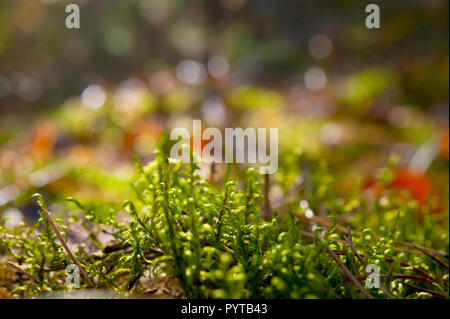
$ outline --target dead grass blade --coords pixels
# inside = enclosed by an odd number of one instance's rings
[[[60,232],[58,228],[50,214],[45,208],[41,207],[42,210],[46,216],[49,222],[56,234],[59,240],[63,246],[65,250],[74,263],[78,266],[83,277],[87,282],[91,288],[95,288],[95,284],[94,283],[88,276],[85,270],[79,263],[69,247],[68,246]]]
[[[331,249],[327,248],[327,251],[340,267],[340,268],[344,270],[344,271],[347,276],[358,289],[364,294],[367,299],[374,299],[374,297],[367,292],[362,285],[355,277],[339,258]]]

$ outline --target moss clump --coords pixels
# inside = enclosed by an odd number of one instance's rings
[[[353,235],[336,222],[339,212],[350,210],[362,210],[364,203],[362,197],[344,202],[330,199],[326,202],[331,218],[304,215],[304,211],[309,209],[305,200],[300,205],[285,201],[282,207],[273,210],[273,217],[266,221],[260,217],[261,195],[260,177],[251,168],[246,171],[245,185],[240,187],[227,177],[223,187],[214,186],[196,174],[197,164],[187,164],[168,158],[158,150],[155,160],[144,167],[137,161],[137,173],[133,186],[140,199],[124,202],[123,209],[127,214],[126,218],[120,218],[119,213],[111,209],[106,213],[88,207],[74,199],[70,199],[84,215],[73,214],[63,226],[61,219],[54,221],[67,242],[66,230],[76,224],[83,225],[89,237],[83,244],[72,247],[75,257],[98,289],[107,289],[124,296],[144,297],[153,294],[165,296],[196,298],[363,298],[368,294],[374,298],[410,298],[433,297],[448,298],[448,268],[444,267],[448,261],[435,250],[414,247],[414,244],[425,244],[448,251],[448,236],[440,230],[438,223],[428,219],[417,221],[409,212],[411,205],[397,204],[393,200],[389,207],[374,206],[375,213],[383,222],[381,226],[369,218],[355,217]],[[32,227],[22,224],[11,230],[6,228],[3,221],[0,227],[0,266],[6,270],[0,278],[0,284],[7,294],[28,296],[73,289],[66,285],[66,266],[73,262],[50,226],[47,217],[42,214],[40,220]],[[366,288],[365,281],[367,263],[379,266],[383,289]],[[107,232],[113,239],[106,247],[98,238],[100,232]],[[314,192],[307,195],[310,203],[319,202]],[[431,236],[432,240],[425,241],[426,234],[441,232],[440,236]],[[364,287],[362,292],[351,280],[355,279]],[[417,229],[415,235],[402,233],[408,229]],[[88,287],[88,282],[81,277],[81,288]],[[47,210],[43,201],[39,200],[42,211]],[[402,243],[403,239],[413,239],[413,243]],[[372,223],[378,232],[368,227],[367,223]],[[331,256],[338,256],[340,263]]]

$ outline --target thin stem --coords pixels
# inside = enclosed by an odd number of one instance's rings
[[[374,299],[374,297],[367,292],[361,284],[350,271],[343,263],[335,253],[329,248],[327,248],[327,251],[336,262],[344,271],[347,276],[352,282],[355,286],[359,288],[362,293],[364,294],[367,299]]]
[[[24,269],[17,265],[11,262],[8,262],[6,263],[15,269],[20,273],[23,275],[36,283],[38,283],[38,281],[30,274],[24,270]]]
[[[309,223],[314,222],[322,226],[329,227],[333,226],[333,221],[330,219],[317,216],[307,217],[294,211],[287,210],[299,219],[309,224]],[[448,258],[446,253],[430,248],[419,245],[414,244],[400,241],[394,241],[395,246],[396,245],[410,247],[419,249],[423,253],[427,252],[427,253],[435,256],[439,256],[444,258]],[[340,232],[346,233],[348,232],[346,228],[340,225],[335,225],[335,229]],[[448,265],[439,260],[440,264],[448,269]],[[354,232],[355,236],[361,237],[361,232]]]
[[[364,267],[365,269],[367,266],[367,265],[364,260],[356,250],[353,245],[352,236],[352,232],[350,226],[347,227],[348,232],[348,236],[345,236],[345,239],[348,244],[354,255],[353,258],[353,262],[354,260],[354,256],[356,256]],[[394,299],[394,297],[386,287],[380,282],[380,288],[390,299]]]
[[[420,246],[414,245],[414,247],[418,249],[424,253],[426,255],[442,266],[448,270],[449,270],[449,265],[446,263],[436,258],[436,257],[432,255]]]
[[[68,246],[60,232],[57,226],[50,215],[50,214],[45,208],[41,207],[49,222],[55,232],[57,236],[64,248],[67,253],[72,260],[78,267],[84,279],[86,280],[90,287],[95,288],[95,284],[94,283],[88,276],[85,270],[79,263],[74,255]]]
[[[5,291],[0,288],[0,297],[4,299],[12,299],[12,297],[9,293]]]
[[[427,289],[425,288],[420,287],[406,282],[404,282],[405,285],[409,287],[418,291],[425,292],[430,294],[439,298],[446,299],[446,297],[445,296]]]

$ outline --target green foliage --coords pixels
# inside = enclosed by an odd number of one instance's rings
[[[136,158],[136,177],[132,185],[140,200],[123,202],[123,210],[98,210],[72,198],[67,199],[77,208],[68,221],[68,227],[81,223],[89,235],[89,240],[77,247],[74,255],[99,289],[113,290],[127,296],[141,296],[147,288],[160,289],[165,296],[197,298],[364,298],[363,294],[348,279],[340,266],[330,257],[328,250],[335,251],[354,276],[366,275],[364,263],[357,261],[336,221],[327,228],[313,226],[313,233],[308,233],[310,223],[304,223],[304,209],[288,202],[267,221],[260,218],[261,188],[259,175],[250,167],[246,173],[245,186],[239,187],[236,181],[226,180],[223,187],[213,186],[196,174],[198,165],[167,158],[162,151],[157,151],[154,161],[144,167]],[[402,240],[448,250],[448,233],[440,231],[437,223],[427,218],[419,225],[412,212],[414,204],[397,203],[393,193],[381,204],[374,205],[370,218],[361,214],[354,219],[355,228],[361,227],[361,234],[353,235],[353,245],[366,263],[378,265],[383,276],[380,281],[388,288],[395,298],[448,297],[448,270],[425,254],[412,253],[397,246],[398,241]],[[33,295],[46,292],[67,290],[65,267],[72,262],[51,228],[45,216],[41,216],[37,223],[29,228],[22,224],[11,230],[6,229],[4,219],[0,225],[0,261],[2,268],[8,261],[20,266],[28,276],[21,275],[17,281],[0,279],[2,284],[13,294]],[[321,164],[311,181],[317,191],[300,193],[308,199],[313,210],[322,202],[334,217],[356,210],[362,210],[367,203],[355,196],[346,201],[337,200],[325,166]],[[107,231],[113,237],[113,245],[104,246],[97,237],[100,231]],[[368,292],[376,298],[387,298],[383,290],[372,288]],[[418,270],[427,274],[429,282],[414,282]],[[57,218],[55,223],[68,241],[65,232],[68,228]],[[37,200],[42,209],[47,209],[42,196],[38,195]],[[389,178],[389,168],[379,176],[382,181]],[[409,285],[413,283],[423,290],[418,292]],[[82,286],[87,288],[87,283],[82,279]]]

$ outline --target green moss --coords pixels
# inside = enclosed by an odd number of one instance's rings
[[[76,199],[69,199],[77,209],[66,224],[69,229],[74,222],[83,224],[91,239],[74,250],[76,258],[99,289],[109,289],[126,296],[143,296],[148,289],[157,289],[166,296],[197,298],[364,298],[362,292],[349,281],[341,266],[330,257],[329,250],[334,251],[354,276],[365,275],[365,264],[375,264],[380,267],[381,281],[395,298],[448,297],[448,269],[436,261],[447,262],[444,258],[428,256],[417,249],[399,246],[399,241],[407,241],[413,244],[424,245],[448,252],[448,232],[444,231],[441,224],[428,217],[419,222],[410,210],[416,207],[399,202],[393,193],[388,195],[388,204],[373,206],[370,211],[363,197],[352,196],[347,201],[333,197],[335,181],[327,180],[328,174],[324,165],[314,172],[313,183],[321,191],[298,190],[299,198],[306,198],[314,210],[322,202],[335,222],[331,225],[320,225],[311,233],[311,223],[304,216],[303,207],[287,200],[282,207],[276,210],[268,222],[260,217],[261,191],[260,178],[252,168],[248,169],[244,187],[238,189],[236,181],[226,180],[223,187],[212,185],[196,174],[197,164],[187,164],[166,157],[162,152],[158,150],[155,160],[145,167],[136,161],[137,171],[133,186],[140,200],[125,200],[121,213],[126,212],[128,218],[119,218],[119,211],[113,210],[97,212],[95,206],[87,208]],[[28,295],[67,290],[65,267],[72,262],[43,216],[31,227],[22,224],[11,230],[6,228],[4,220],[0,226],[0,261],[2,268],[8,261],[18,265],[30,276],[0,278],[0,283],[13,295]],[[349,223],[354,230],[353,244],[365,263],[354,256],[342,230],[334,218],[351,211],[359,212]],[[113,236],[115,247],[103,245],[96,236],[105,229]],[[387,298],[387,294],[378,288],[366,289],[375,298]],[[59,229],[64,233],[66,227],[56,220]],[[42,209],[47,209],[40,196],[38,202]],[[81,278],[82,288],[88,284]],[[84,217],[75,214],[83,211]]]

